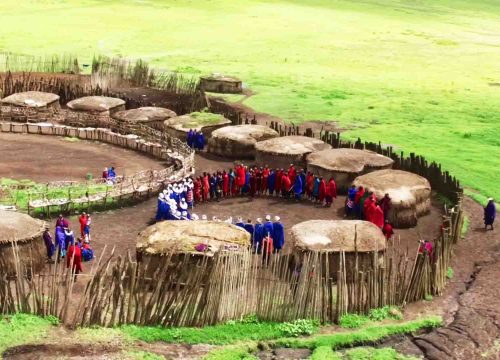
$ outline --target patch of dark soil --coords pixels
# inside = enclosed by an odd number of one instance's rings
[[[200,344],[195,345],[181,344],[171,344],[160,342],[148,344],[149,343],[138,343],[135,350],[139,350],[148,352],[160,355],[167,359],[198,359],[202,358],[211,350],[216,347],[212,345]]]
[[[47,344],[38,344],[36,345],[30,344],[28,345],[23,345],[10,348],[3,353],[3,359],[14,360],[27,360],[50,359],[91,359],[95,360],[102,359],[108,359],[115,356],[121,349],[117,347],[97,345],[89,346],[78,344],[65,345]]]
[[[277,348],[277,349],[265,351],[261,351],[255,354],[259,359],[264,360],[297,360],[308,359],[312,352],[308,349],[295,349],[281,348]]]

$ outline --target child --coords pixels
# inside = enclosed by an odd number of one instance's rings
[[[86,242],[90,242],[91,239],[90,234],[91,217],[90,214],[87,214],[86,223],[84,229],[84,238]]]

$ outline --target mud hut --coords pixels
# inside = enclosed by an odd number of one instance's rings
[[[293,257],[295,267],[300,267],[304,256],[308,252],[312,252],[319,251],[324,253],[328,253],[329,271],[331,277],[336,279],[339,269],[340,255],[341,251],[345,251],[346,269],[347,279],[352,278],[352,272],[355,268],[356,253],[358,258],[358,271],[367,271],[373,269],[375,265],[375,260],[380,266],[383,261],[383,257],[386,247],[386,240],[379,228],[370,222],[358,220],[310,220],[294,225],[291,229],[291,238],[293,245]]]
[[[372,171],[391,168],[394,161],[390,158],[368,150],[364,150],[345,148],[329,149],[312,153],[307,156],[307,168],[315,174],[323,177],[327,181],[331,176],[335,180],[337,187],[340,191],[345,193],[347,189],[354,179],[358,176]]]
[[[120,122],[126,123],[132,125],[139,124],[143,124],[161,131],[163,131],[163,125],[164,121],[178,115],[175,112],[166,108],[158,107],[141,107],[134,109],[126,110],[115,112],[111,117],[116,120]]]
[[[222,156],[240,159],[255,159],[255,143],[258,142],[279,137],[279,134],[274,130],[266,126],[260,125],[238,125],[236,126],[227,126],[216,130],[212,132],[212,135],[208,142],[208,151],[215,154]]]
[[[242,93],[242,82],[240,79],[220,74],[210,74],[212,75],[200,76],[200,86],[203,91],[221,93]]]
[[[119,111],[125,110],[125,101],[119,98],[100,96],[88,96],[73,100],[67,103],[67,106],[70,111],[67,117],[66,122],[68,125],[80,127],[108,127],[111,115]]]
[[[178,138],[184,142],[190,129],[202,131],[206,139],[210,138],[212,132],[219,128],[227,126],[231,124],[231,121],[219,114],[216,114],[204,112],[194,112],[189,114],[171,118],[165,121],[164,122],[164,130],[170,135]]]
[[[11,211],[0,210],[0,273],[11,275],[15,274],[16,265],[13,254],[12,241],[16,242],[19,252],[19,258],[25,265],[28,268],[32,267],[33,272],[38,272],[43,269],[46,258],[46,254],[45,245],[42,237],[45,226],[44,222],[33,218],[24,214]]]
[[[286,136],[258,142],[255,145],[255,155],[256,163],[262,165],[267,164],[272,167],[287,168],[291,164],[302,167],[306,167],[306,156],[310,153],[332,148],[330,145],[318,139],[304,136]]]
[[[234,225],[223,222],[203,221],[164,221],[150,226],[139,234],[136,247],[137,256],[137,260],[146,264],[151,268],[156,268],[161,262],[161,257],[172,253],[172,264],[176,264],[184,260],[184,256],[188,254],[192,255],[194,262],[204,256],[213,257],[216,252],[221,251],[236,251],[250,246],[250,234],[243,229]]]
[[[5,118],[9,120],[18,121],[41,122],[51,118],[54,114],[59,112],[60,108],[59,100],[60,98],[58,95],[51,93],[35,91],[27,91],[13,94],[2,99],[0,103],[2,106],[2,118]]]
[[[391,198],[391,208],[389,211],[388,217],[393,226],[401,228],[410,227],[417,225],[417,219],[430,211],[431,202],[430,198],[431,194],[431,187],[429,181],[423,177],[406,171],[386,169],[372,172],[358,177],[354,180],[353,184],[357,186],[362,186],[374,192],[378,200],[381,199],[387,192]]]

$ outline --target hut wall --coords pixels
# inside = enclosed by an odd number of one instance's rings
[[[32,239],[24,241],[18,241],[17,244],[19,251],[20,260],[24,262],[29,269],[31,265],[33,273],[38,273],[44,268],[46,260],[46,248],[41,234]],[[16,267],[13,255],[12,245],[9,243],[0,243],[0,266],[7,270],[8,275],[15,275],[16,271],[15,272]]]
[[[210,138],[208,142],[208,152],[221,156],[238,159],[255,159],[255,147],[253,143],[244,143],[232,140],[232,139],[217,137],[219,138]]]
[[[416,204],[409,207],[403,206],[393,203],[388,215],[389,221],[397,228],[407,228],[417,226],[418,218],[427,214],[430,212],[431,203],[430,198],[428,198]]]
[[[221,93],[242,93],[242,82],[234,80],[234,81],[217,80],[201,78],[200,82],[200,86],[203,91]]]
[[[186,141],[187,135],[189,129],[184,130],[178,130],[172,127],[164,125],[164,131],[169,135],[177,138],[182,141]],[[212,132],[218,129],[229,125],[227,124],[220,124],[218,125],[206,126],[201,129],[204,135],[206,140],[208,140],[211,136]]]
[[[293,164],[297,167],[301,167],[305,169],[306,165],[305,157],[307,154],[292,155],[276,154],[255,150],[255,161],[257,165],[268,165],[272,168],[281,168],[288,169],[289,165]]]

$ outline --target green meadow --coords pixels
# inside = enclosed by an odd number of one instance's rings
[[[495,0],[375,0],[353,1],[327,0],[213,0],[209,1],[181,0],[66,0],[1,0],[0,5],[0,52],[40,55],[68,53],[75,54],[88,63],[94,54],[146,59],[155,67],[195,74],[218,72],[239,76],[255,94],[243,102],[259,111],[273,114],[295,123],[307,120],[335,120],[349,129],[343,136],[347,138],[359,137],[392,145],[406,152],[415,152],[441,163],[468,187],[484,196],[500,197],[495,181],[500,178],[500,2]]]

